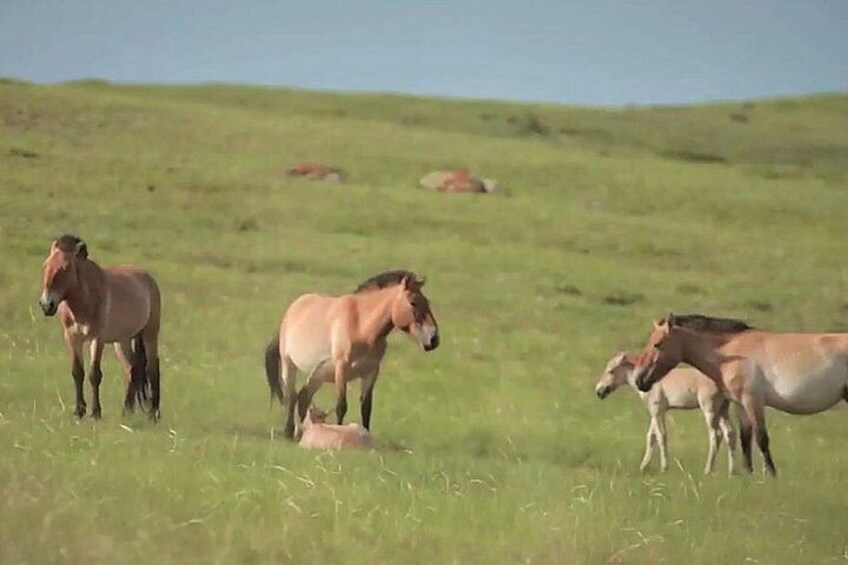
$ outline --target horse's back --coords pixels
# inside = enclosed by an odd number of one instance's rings
[[[698,408],[701,402],[713,397],[719,390],[718,385],[695,367],[682,366],[672,370],[660,381],[663,392],[670,406],[674,408],[689,409]]]

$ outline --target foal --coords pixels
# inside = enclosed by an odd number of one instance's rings
[[[409,271],[398,270],[382,273],[363,282],[353,293],[337,297],[317,294],[303,294],[291,304],[284,315],[276,335],[266,349],[266,374],[271,392],[282,402],[286,397],[289,402],[284,434],[290,438],[295,436],[294,410],[298,410],[298,426],[305,416],[315,394],[323,383],[335,383],[337,424],[342,424],[347,410],[347,383],[355,379],[362,378],[361,407],[362,424],[369,430],[373,390],[387,345],[387,337],[396,328],[413,337],[425,352],[434,350],[439,344],[438,326],[427,299],[421,291],[425,282]],[[297,372],[307,373],[306,384],[296,393]]]
[[[770,451],[765,419],[765,407],[769,406],[788,413],[804,415],[818,413],[830,408],[843,399],[848,401],[848,333],[780,333],[756,329],[741,321],[697,315],[676,316],[670,313],[665,319],[654,323],[654,328],[643,351],[636,360],[635,382],[640,391],[647,391],[681,361],[698,368],[720,387],[728,398],[740,406],[740,438],[747,472],[752,470],[751,442],[754,435],[763,455],[766,472],[776,476],[776,470]]]
[[[694,368],[678,368],[673,370],[661,381],[656,384],[647,392],[642,392],[636,387],[634,374],[636,353],[620,352],[608,361],[603,375],[596,385],[596,395],[602,400],[625,382],[637,392],[645,404],[651,417],[646,440],[646,451],[639,470],[645,471],[652,457],[654,444],[659,446],[662,470],[666,471],[668,467],[665,414],[670,409],[701,409],[708,429],[709,449],[704,471],[707,475],[712,472],[717,452],[723,436],[728,446],[728,473],[733,474],[734,464],[735,436],[728,414],[729,403],[714,382]]]
[[[372,437],[367,429],[358,423],[352,423],[345,425],[326,424],[327,413],[312,406],[308,409],[302,424],[303,433],[299,442],[300,446],[309,449],[340,449],[352,447],[368,448],[372,446]]]
[[[158,350],[161,308],[161,296],[156,282],[148,272],[133,266],[102,268],[89,258],[86,244],[74,235],[63,235],[51,243],[49,254],[43,265],[40,306],[46,316],[58,315],[71,361],[76,399],[75,414],[81,418],[87,413],[83,390],[84,372],[82,347],[90,340],[90,380],[93,402],[91,416],[98,420],[101,416],[99,388],[102,380],[101,359],[105,344],[113,343],[127,378],[127,388],[124,403],[124,411],[133,411],[136,399],[146,400],[148,384],[150,391],[150,417],[156,421],[160,414],[160,380]]]

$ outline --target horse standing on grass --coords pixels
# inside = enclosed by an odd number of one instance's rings
[[[706,475],[712,472],[717,452],[723,437],[728,446],[728,473],[732,475],[734,467],[735,435],[729,417],[729,403],[716,383],[693,367],[681,367],[674,369],[647,392],[640,391],[635,385],[634,372],[637,353],[620,352],[608,361],[603,375],[596,385],[596,395],[602,400],[625,382],[636,390],[647,408],[651,418],[646,439],[646,450],[640,468],[643,472],[651,461],[655,443],[659,448],[662,471],[667,471],[668,465],[665,413],[669,410],[678,409],[690,410],[700,407],[707,426],[709,447],[704,471]]]
[[[776,470],[770,451],[765,419],[765,407],[769,406],[788,413],[803,415],[819,413],[832,407],[841,400],[848,400],[848,333],[780,333],[756,329],[741,321],[697,315],[676,316],[670,313],[666,318],[654,323],[654,329],[643,351],[636,360],[635,381],[639,390],[646,392],[680,362],[685,362],[697,368],[715,382],[730,400],[740,405],[740,438],[747,472],[752,472],[752,435],[756,438],[764,459],[765,471],[775,477]]]
[[[363,282],[353,293],[337,297],[317,294],[305,294],[296,299],[285,312],[276,335],[266,348],[266,373],[270,391],[282,402],[289,400],[284,434],[291,439],[298,431],[314,396],[323,383],[334,382],[336,390],[336,415],[338,424],[342,424],[347,410],[347,382],[358,378],[362,379],[360,403],[363,427],[370,430],[370,424],[373,390],[387,346],[387,337],[396,328],[413,337],[426,353],[439,346],[438,326],[427,299],[421,290],[425,282],[409,271],[397,270],[382,273]],[[296,393],[297,371],[307,373],[306,384]],[[295,405],[298,411],[297,430],[294,419]]]
[[[92,418],[101,418],[101,409],[99,389],[102,379],[101,358],[106,343],[114,343],[116,352],[127,378],[127,387],[124,405],[125,413],[133,410],[137,398],[141,404],[146,401],[149,387],[150,415],[154,421],[160,417],[160,379],[158,349],[158,336],[160,328],[161,298],[157,283],[148,272],[133,266],[102,268],[89,258],[86,244],[75,235],[63,235],[51,243],[49,254],[43,265],[40,307],[46,316],[58,315],[71,361],[76,397],[75,413],[80,419],[87,413],[83,389],[84,374],[83,361],[83,345],[90,340],[90,360],[89,379],[92,391]]]

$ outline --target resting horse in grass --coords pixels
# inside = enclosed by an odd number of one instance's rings
[[[659,448],[662,471],[667,471],[668,465],[665,413],[669,410],[680,409],[688,410],[700,408],[708,429],[709,448],[704,473],[711,473],[722,438],[726,440],[728,448],[728,473],[733,474],[734,464],[735,436],[729,417],[729,403],[716,383],[693,367],[681,367],[674,369],[647,392],[639,391],[635,383],[634,372],[637,353],[620,352],[608,361],[604,373],[596,386],[596,395],[602,400],[625,382],[636,390],[648,410],[651,418],[646,439],[646,451],[640,467],[643,472],[650,463],[655,443]]]
[[[303,434],[299,442],[300,446],[307,449],[334,449],[357,448],[367,448],[372,446],[373,442],[371,435],[361,424],[355,423],[344,425],[326,424],[327,413],[311,406],[307,411],[302,423]]]
[[[305,294],[296,299],[285,312],[276,335],[266,348],[266,375],[271,392],[282,402],[289,401],[284,434],[290,438],[296,435],[314,396],[322,384],[332,382],[336,389],[336,416],[338,424],[342,424],[347,408],[346,394],[348,381],[361,378],[361,415],[363,427],[370,430],[370,424],[373,390],[387,345],[387,337],[396,328],[412,336],[426,353],[439,345],[438,326],[427,299],[421,291],[424,282],[408,271],[399,270],[382,273],[363,282],[353,293],[337,297],[315,294]],[[307,375],[305,385],[296,393],[296,378],[299,371]],[[298,412],[296,431],[294,416],[295,407]]]
[[[92,390],[92,417],[98,419],[101,415],[99,388],[102,380],[101,359],[105,344],[113,343],[127,378],[127,388],[124,403],[124,411],[133,411],[136,400],[146,401],[149,386],[150,398],[150,417],[155,420],[159,419],[160,387],[158,336],[160,327],[161,297],[157,283],[148,272],[133,266],[102,268],[89,258],[86,244],[75,235],[63,235],[51,243],[49,254],[43,265],[40,306],[46,316],[58,315],[71,361],[76,397],[75,414],[81,418],[87,413],[83,389],[84,374],[83,361],[83,345],[90,340],[90,360],[89,379]]]
[[[788,413],[803,415],[819,413],[832,407],[841,400],[848,400],[848,333],[779,333],[756,329],[741,321],[696,315],[676,316],[669,314],[665,319],[656,322],[645,348],[636,360],[635,381],[640,391],[647,391],[680,362],[685,362],[697,368],[715,382],[729,399],[740,405],[740,438],[747,472],[752,472],[752,435],[756,440],[764,458],[765,470],[774,477],[776,470],[770,451],[765,419],[765,407],[769,406]]]

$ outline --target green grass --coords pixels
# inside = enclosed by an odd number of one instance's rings
[[[848,331],[848,96],[672,108],[601,109],[300,92],[229,86],[167,87],[118,86],[95,82],[45,86],[3,80],[0,84],[0,232],[4,246],[0,296],[0,562],[307,562],[818,563],[841,561],[848,555],[846,406],[815,417],[767,416],[780,478],[701,476],[707,437],[699,414],[675,413],[670,422],[671,471],[638,473],[647,417],[629,390],[600,403],[592,391],[605,360],[618,349],[641,345],[653,319],[669,310],[735,316],[775,329]],[[393,337],[376,391],[372,429],[386,448],[372,453],[310,454],[280,439],[280,410],[269,409],[261,353],[287,303],[303,291],[345,292],[376,271],[405,266],[428,276],[427,291],[441,325],[442,347],[427,356],[402,337]],[[121,418],[122,380],[113,354],[106,352],[103,421],[74,420],[72,384],[57,322],[38,313],[39,272],[51,238],[67,230],[86,238],[92,257],[104,265],[130,261],[152,269],[164,290],[163,420],[154,426],[140,416]],[[446,166],[467,166],[510,187],[508,196],[433,195],[414,186],[423,172]],[[341,186],[288,180],[282,171],[298,159],[327,162],[347,169],[353,182]],[[354,386],[350,418],[359,419]],[[329,389],[318,400],[331,407]]]

